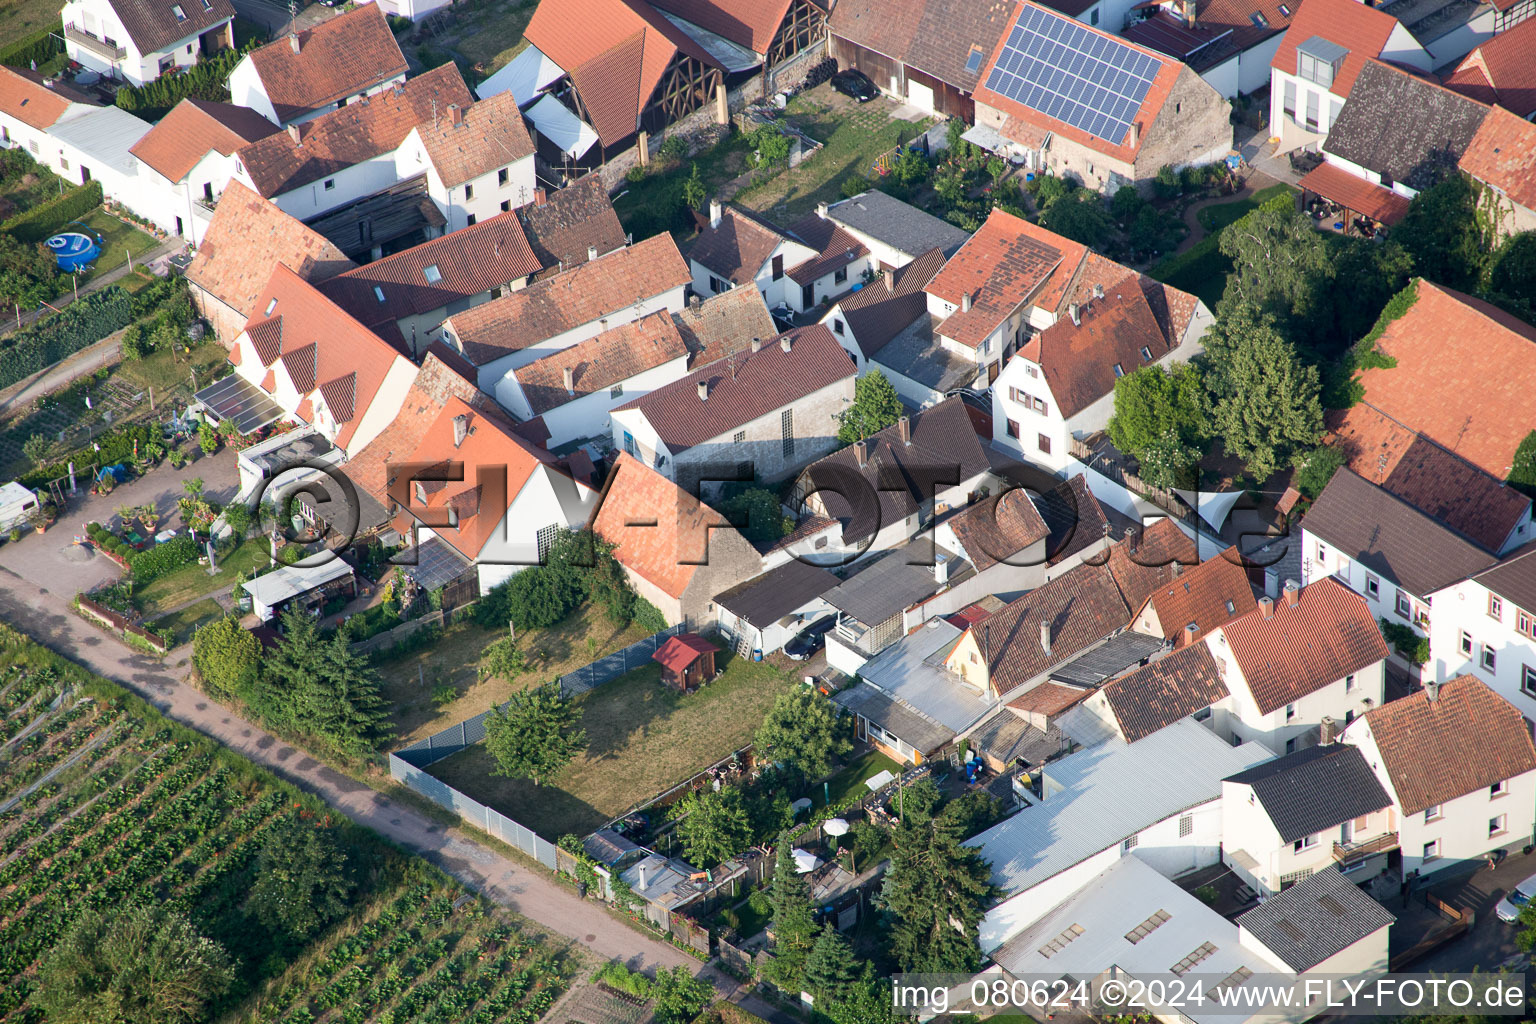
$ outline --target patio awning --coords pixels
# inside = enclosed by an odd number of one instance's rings
[[[402,563],[414,555],[415,565],[402,565],[403,571],[415,581],[419,587],[427,591],[435,590],[456,580],[471,568],[471,562],[440,537],[434,535],[421,542],[413,551],[406,550],[395,557]]]
[[[597,133],[552,96],[546,95],[526,111],[526,116],[534,125],[539,134],[573,158],[581,158],[598,140]]]
[[[962,134],[961,138],[989,152],[995,152],[1008,144],[1008,140],[997,130],[988,126],[979,124],[970,128]]]
[[[1319,165],[1300,179],[1300,187],[1339,204],[1350,211],[1386,225],[1396,224],[1409,210],[1409,200],[1393,191],[1360,178],[1332,164],[1326,162]]]
[[[193,397],[222,422],[231,422],[239,433],[248,434],[277,420],[283,415],[283,409],[260,387],[237,374],[232,374],[197,392]]]

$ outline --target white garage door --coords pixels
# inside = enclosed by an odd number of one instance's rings
[[[907,82],[908,92],[908,101],[915,106],[927,111],[934,111],[934,94],[932,88],[908,78]]]

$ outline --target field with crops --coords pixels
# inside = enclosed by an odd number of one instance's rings
[[[233,968],[232,982],[206,1002],[194,1019],[295,1024],[299,1022],[514,1022],[531,1024],[542,1016],[579,966],[573,956],[420,860],[389,846],[372,833],[330,816],[324,806],[215,744],[163,718],[142,702],[0,626],[0,1021],[42,1022],[40,992],[53,954],[81,915],[111,915],[146,906],[183,915],[201,935],[223,947]],[[295,823],[324,832],[344,857],[352,886],[337,918],[300,939],[283,936],[253,916],[251,894],[261,872],[264,836]]]

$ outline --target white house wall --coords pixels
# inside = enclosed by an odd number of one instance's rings
[[[356,410],[362,417],[347,446],[351,452],[358,452],[379,435],[396,417],[415,378],[417,368],[407,360],[397,356],[366,410]]]
[[[529,478],[512,499],[506,513],[480,552],[477,565],[482,595],[523,568],[538,563],[538,534],[541,529],[554,525],[566,528],[581,525],[568,519],[568,510],[563,506],[547,468],[541,466]]]
[[[61,12],[63,23],[83,28],[98,37],[111,37],[126,55],[119,61],[109,61],[66,37],[66,51],[71,59],[92,70],[123,79],[140,86],[159,77],[159,65],[161,57],[173,55],[177,67],[188,67],[196,63],[199,49],[198,42],[201,33],[194,33],[163,49],[145,54],[138,50],[118,17],[106,0],[81,0],[65,4]],[[227,32],[227,25],[205,31]]]
[[[1500,618],[1494,618],[1489,611],[1490,590],[1474,580],[1466,580],[1433,594],[1434,610],[1429,635],[1431,660],[1427,668],[1435,680],[1447,680],[1469,673],[1488,685],[1529,719],[1536,721],[1536,640],[1517,629],[1522,610],[1504,598]],[[1494,663],[1492,670],[1483,665],[1484,647],[1492,648]],[[1471,636],[1471,653],[1463,653],[1460,642],[1463,631]],[[1536,619],[1536,611],[1524,611],[1525,616]]]
[[[611,410],[688,375],[687,356],[682,356],[619,382],[620,393],[614,396],[612,387],[605,387],[567,402],[540,414],[549,433],[548,447],[554,448],[576,439],[606,436],[610,434],[609,414]],[[508,376],[502,382],[511,386],[504,388],[514,402],[508,409],[519,419],[524,421],[534,418],[533,411],[515,377]]]

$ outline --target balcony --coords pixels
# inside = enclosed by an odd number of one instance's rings
[[[65,25],[64,32],[66,40],[73,42],[102,59],[112,62],[123,60],[126,56],[126,49],[107,42],[72,25]]]
[[[1399,845],[1399,839],[1396,832],[1384,834],[1368,840],[1343,843],[1337,841],[1333,842],[1333,858],[1340,868],[1346,870],[1350,866],[1370,857],[1397,849]]]

